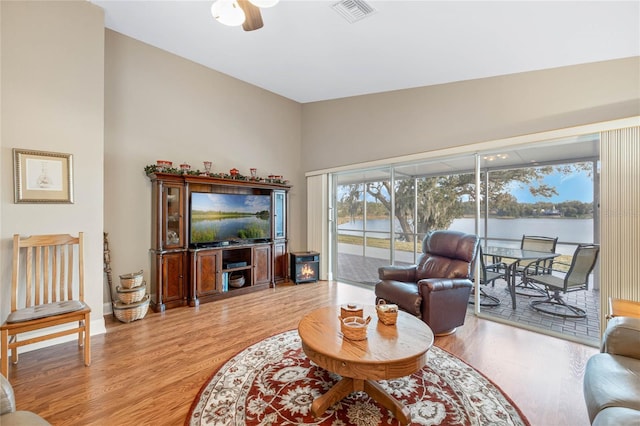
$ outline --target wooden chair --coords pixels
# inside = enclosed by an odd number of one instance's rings
[[[91,361],[90,342],[90,307],[84,302],[83,235],[81,231],[76,238],[67,234],[21,237],[16,233],[13,240],[13,260],[11,306],[11,311],[5,323],[0,326],[2,358],[1,363],[1,374],[8,378],[8,365],[9,349],[14,364],[18,362],[18,347],[23,346],[66,335],[77,333],[79,346],[84,346],[84,364],[89,367]],[[72,328],[49,328],[75,322],[79,325]],[[23,340],[18,340],[18,334],[35,331]]]

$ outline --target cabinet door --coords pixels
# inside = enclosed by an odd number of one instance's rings
[[[182,302],[185,298],[184,278],[185,266],[185,254],[181,252],[175,253],[164,254],[162,257],[162,299],[163,304],[167,304],[171,302]]]
[[[274,222],[273,229],[273,239],[282,239],[286,238],[286,192],[284,191],[275,190],[273,193],[273,218]]]
[[[286,247],[286,243],[282,242],[276,242],[274,245],[274,282],[283,282],[286,278],[287,266]]]
[[[183,213],[184,208],[183,185],[166,183],[163,187],[162,199],[163,207],[163,241],[162,243],[164,248],[179,248],[183,246],[185,236],[183,232],[183,226],[184,222]]]
[[[257,246],[253,248],[253,266],[254,270],[253,277],[254,280],[253,285],[268,284],[271,282],[271,246],[267,245],[262,246]]]
[[[221,284],[219,279],[221,263],[220,252],[219,250],[208,250],[206,251],[198,252],[196,255],[195,269],[196,297],[198,298],[219,293],[222,291]]]

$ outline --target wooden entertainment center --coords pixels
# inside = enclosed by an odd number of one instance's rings
[[[278,181],[266,181],[262,179],[235,178],[186,174],[155,172],[147,173],[152,183],[152,221],[150,303],[153,310],[157,312],[180,306],[197,306],[202,303],[267,288],[287,279],[287,215],[288,193],[290,186]],[[231,194],[270,196],[270,235],[262,239],[222,241],[214,244],[190,244],[190,201],[193,193]]]

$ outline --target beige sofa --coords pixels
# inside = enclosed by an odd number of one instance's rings
[[[616,317],[609,320],[602,342],[601,353],[592,356],[587,363],[584,379],[584,396],[592,426],[636,426],[640,425],[640,318]]]
[[[49,423],[34,413],[27,411],[16,411],[16,404],[13,389],[9,382],[4,376],[0,375],[0,425],[5,426],[29,426],[50,425]]]

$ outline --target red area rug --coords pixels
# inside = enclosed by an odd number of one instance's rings
[[[319,418],[314,418],[310,411],[312,401],[339,381],[340,376],[328,372],[312,363],[303,353],[297,329],[268,338],[249,347],[228,361],[204,384],[191,407],[185,425],[327,425],[334,426],[355,425],[359,426],[396,425],[397,421],[389,411],[375,402],[365,392],[356,392],[331,407]],[[495,385],[480,373],[456,357],[435,346],[429,350],[427,366],[411,376],[379,382],[387,391],[410,408],[413,425],[529,425],[528,421],[508,397]]]

